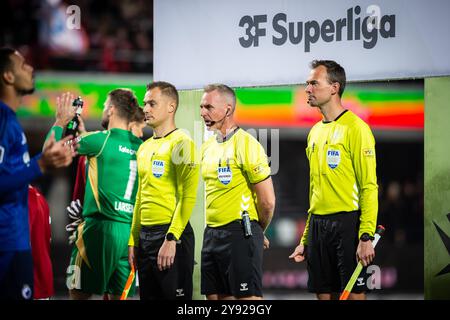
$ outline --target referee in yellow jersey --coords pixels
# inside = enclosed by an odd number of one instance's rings
[[[201,150],[202,162],[201,174],[205,182],[206,194],[206,228],[204,234],[201,263],[201,291],[209,300],[228,299],[262,299],[262,269],[263,247],[268,247],[269,244],[263,233],[271,221],[275,204],[275,196],[266,154],[260,143],[252,136],[237,126],[233,119],[236,103],[235,92],[229,87],[222,84],[213,84],[205,87],[200,106],[202,117],[208,130],[213,130],[216,134],[204,143]]]
[[[189,221],[195,204],[199,177],[199,165],[195,158],[196,151],[193,141],[186,133],[176,128],[174,119],[178,104],[178,93],[174,85],[164,82],[155,82],[148,85],[144,100],[145,122],[153,128],[153,136],[143,143],[137,153],[137,164],[139,181],[129,243],[129,263],[137,265],[139,279],[141,300],[171,299],[192,300],[192,278],[194,262],[194,233]]]
[[[345,70],[335,61],[325,60],[313,60],[310,75],[306,83],[306,90],[309,106],[318,108],[323,116],[323,120],[314,125],[308,136],[306,151],[310,166],[310,205],[306,226],[300,243],[290,257],[298,263],[306,259],[309,277],[308,290],[316,294],[319,300],[335,299],[344,288],[351,276],[359,259],[365,267],[372,262],[375,254],[371,241],[375,232],[378,207],[378,190],[376,172],[375,141],[369,126],[356,115],[342,106],[341,97],[344,91],[346,82]],[[354,287],[349,299],[359,300],[365,298],[366,285],[362,277]]]

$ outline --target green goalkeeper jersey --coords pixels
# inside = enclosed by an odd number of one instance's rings
[[[142,141],[129,131],[116,128],[110,130],[91,132],[80,135],[77,139],[79,144],[78,153],[81,155],[86,155],[88,159],[88,167],[83,212],[83,217],[90,217],[94,216],[107,219],[131,224],[135,200],[138,186],[136,153]],[[63,131],[61,127],[53,127],[52,130],[55,131],[55,139],[60,139]]]

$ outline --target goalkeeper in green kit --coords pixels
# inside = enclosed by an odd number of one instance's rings
[[[119,299],[130,272],[130,267],[128,263],[128,242],[137,188],[137,176],[136,153],[142,141],[128,130],[130,122],[133,118],[139,107],[137,100],[133,92],[127,89],[117,89],[110,92],[104,104],[102,123],[107,123],[107,130],[81,134],[77,139],[79,146],[78,151],[79,155],[86,155],[88,159],[88,166],[83,210],[82,214],[84,221],[77,227],[77,236],[67,271],[67,285],[72,299],[89,299],[92,294],[101,295],[105,292],[109,294],[111,299]],[[63,130],[74,115],[71,104],[73,96],[66,94],[58,100],[57,107],[56,122],[52,129],[55,133],[55,138],[61,138]],[[129,292],[131,296],[134,291],[134,285]]]

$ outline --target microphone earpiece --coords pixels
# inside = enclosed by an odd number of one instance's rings
[[[224,121],[227,116],[228,116],[229,110],[228,108],[225,115],[222,119],[215,121],[213,120],[211,121],[211,125],[213,125],[218,122]]]

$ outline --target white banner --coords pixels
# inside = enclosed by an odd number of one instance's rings
[[[309,73],[309,62],[315,59],[329,59],[337,61],[345,68],[348,81],[409,78],[450,75],[450,0],[342,0],[338,1],[324,0],[309,1],[291,0],[232,0],[222,1],[200,0],[154,0],[154,79],[168,81],[183,89],[201,88],[208,83],[220,82],[234,87],[275,85],[304,83]]]

